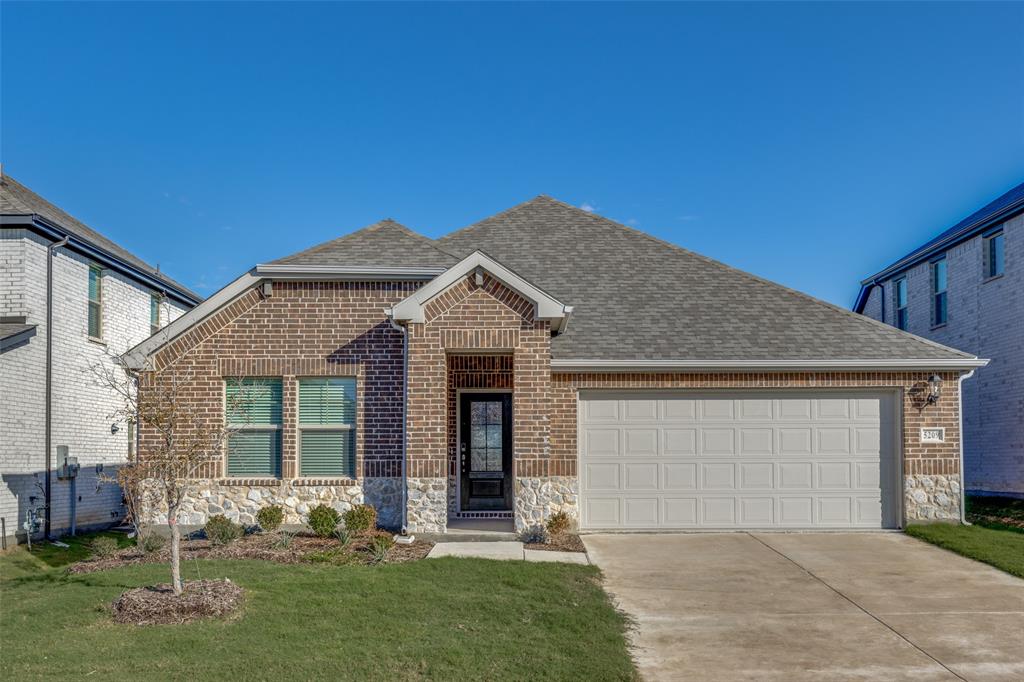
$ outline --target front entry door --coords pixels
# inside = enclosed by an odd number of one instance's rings
[[[462,393],[460,400],[460,440],[459,447],[460,469],[461,511],[512,510],[512,395],[508,393]]]

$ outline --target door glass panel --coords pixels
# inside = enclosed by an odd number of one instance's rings
[[[502,431],[502,401],[475,401],[471,403],[470,418],[471,439],[470,446],[472,471],[483,472],[499,472],[503,470]]]

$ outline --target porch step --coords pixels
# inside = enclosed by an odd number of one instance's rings
[[[426,535],[433,543],[457,542],[514,542],[518,540],[514,528],[514,522],[510,519],[448,519],[447,533]]]

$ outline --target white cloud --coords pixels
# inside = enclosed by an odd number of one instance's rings
[[[629,218],[626,222],[627,222],[627,224],[631,226],[635,226],[639,225],[639,223],[638,219],[634,218]]]
[[[596,205],[594,205],[588,202],[584,202],[584,203],[580,205],[581,210],[590,213],[594,213],[597,209]]]

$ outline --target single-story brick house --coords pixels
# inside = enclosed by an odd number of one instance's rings
[[[290,522],[299,522],[312,503],[326,502],[341,508],[364,499],[377,507],[384,523],[414,532],[443,532],[457,519],[506,518],[523,530],[564,509],[578,518],[582,530],[651,530],[766,528],[896,528],[917,520],[961,518],[960,382],[987,361],[909,334],[719,263],[591,213],[543,195],[434,241],[388,220],[268,264],[257,266],[129,353],[138,370],[194,375],[192,398],[220,420],[229,379],[258,380],[269,386],[260,424],[231,438],[198,479],[180,522],[196,524],[221,511],[248,523],[261,504],[282,504]],[[141,428],[140,453],[154,435]]]

